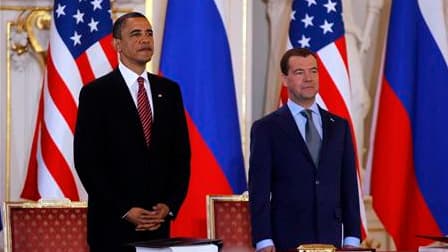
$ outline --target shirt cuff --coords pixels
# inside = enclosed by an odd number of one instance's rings
[[[273,240],[271,239],[266,239],[262,240],[256,243],[256,251],[258,251],[262,249],[270,246],[274,246]]]
[[[127,215],[128,215],[129,211],[127,212],[120,218],[125,219],[126,219]]]
[[[344,246],[347,246],[360,247],[360,239],[356,237],[348,236],[349,237],[345,237],[343,243]]]

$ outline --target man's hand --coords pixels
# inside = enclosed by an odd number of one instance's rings
[[[144,223],[136,226],[136,231],[142,231],[147,230],[152,231],[156,230],[160,227],[166,216],[167,216],[169,212],[169,207],[165,204],[163,203],[159,203],[154,206],[153,205],[152,211],[149,211],[151,218],[160,222],[155,223],[151,223],[147,224]]]
[[[168,206],[166,204],[162,203],[159,203],[153,207],[153,212],[155,212],[157,216],[161,219],[165,219],[165,218],[168,214],[170,210]]]
[[[152,231],[158,229],[163,221],[164,223],[164,218],[160,218],[160,214],[156,211],[149,211],[142,208],[136,207],[132,207],[128,212],[125,218],[128,221],[136,225],[136,231],[141,231],[148,230]]]
[[[276,251],[274,246],[269,246],[264,248],[263,248],[256,251],[257,252],[274,252]]]
[[[169,212],[169,207],[163,203],[159,203],[152,207],[152,211],[147,210],[140,208],[132,208],[128,213],[126,217],[128,220],[136,225],[136,231],[143,231],[147,230],[152,231],[157,230],[165,220],[166,215],[167,216]],[[128,219],[128,217],[131,211],[133,212],[133,215]],[[137,209],[133,211],[133,209]],[[137,218],[133,217],[137,216]]]

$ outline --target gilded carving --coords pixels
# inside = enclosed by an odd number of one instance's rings
[[[11,35],[8,39],[10,40],[11,59],[13,64],[12,67],[19,71],[23,71],[25,64],[30,61],[28,60],[30,56],[29,51],[38,61],[39,65],[43,68],[45,67],[46,53],[46,47],[42,46],[48,42],[46,41],[42,41],[44,36],[39,37],[40,31],[48,32],[50,25],[51,16],[49,12],[51,8],[32,8],[28,9],[23,9],[11,26]]]

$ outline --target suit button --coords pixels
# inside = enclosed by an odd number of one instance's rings
[[[320,183],[319,179],[318,181],[317,179],[315,182],[316,185],[319,185]]]

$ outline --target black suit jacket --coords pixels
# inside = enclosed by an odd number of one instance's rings
[[[83,87],[80,93],[76,130],[74,138],[74,154],[76,170],[88,194],[88,244],[95,247],[111,244],[119,244],[147,239],[169,237],[169,221],[166,221],[158,231],[135,232],[135,226],[121,218],[133,207],[140,207],[151,210],[156,203],[166,203],[173,213],[177,213],[186,195],[190,172],[190,148],[186,121],[180,89],[173,81],[148,73],[151,88],[154,111],[154,119],[151,143],[148,149],[145,142],[143,130],[135,104],[120,71],[117,69]]]
[[[349,236],[360,237],[360,220],[359,205],[354,153],[351,135],[347,121],[322,109],[320,111],[322,120],[323,136],[318,168],[316,167],[291,113],[287,105],[254,123],[251,132],[251,149],[249,179],[249,191],[253,238],[254,244],[265,239],[272,239],[278,249],[291,249],[306,243],[326,243],[341,247],[342,235],[342,223],[345,237]]]

